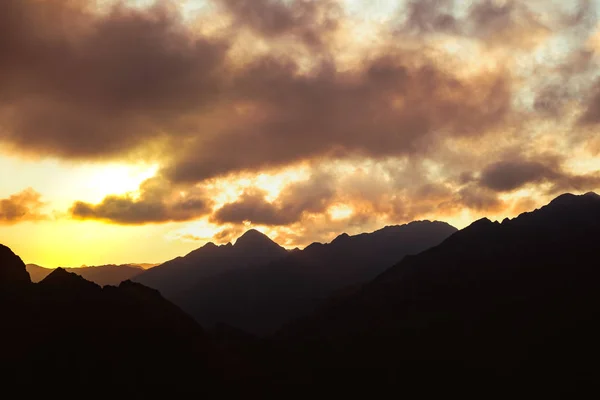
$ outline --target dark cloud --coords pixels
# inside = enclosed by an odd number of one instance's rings
[[[224,175],[281,168],[305,161],[315,169],[329,160],[373,160],[379,165],[371,172],[335,179],[328,175],[289,185],[273,202],[260,190],[249,190],[211,215],[211,221],[230,224],[233,231],[245,222],[289,228],[321,214],[328,226],[335,226],[324,211],[336,202],[353,206],[355,213],[341,223],[364,226],[379,216],[399,223],[430,213],[469,209],[477,212],[494,211],[503,206],[499,193],[537,184],[550,191],[569,188],[593,188],[598,183],[596,176],[567,173],[562,161],[543,158],[544,144],[529,157],[497,157],[498,147],[525,143],[531,137],[527,119],[554,114],[559,121],[567,104],[582,97],[589,72],[595,70],[594,52],[575,42],[565,63],[524,71],[520,58],[556,29],[593,25],[586,12],[591,3],[581,0],[572,12],[558,12],[550,20],[537,13],[545,3],[551,15],[555,6],[542,1],[474,1],[467,7],[454,0],[414,0],[404,7],[403,28],[394,31],[378,26],[377,39],[359,51],[351,47],[361,45],[338,1],[213,0],[233,23],[222,30],[206,26],[207,18],[186,24],[175,5],[164,1],[150,8],[136,9],[120,4],[101,13],[84,6],[87,1],[51,0],[3,0],[0,9],[0,144],[18,153],[82,160],[129,156],[144,151],[153,153],[161,167],[159,177],[143,184],[139,195],[107,196],[100,204],[75,203],[70,211],[74,218],[104,220],[126,225],[190,220],[211,214],[211,204],[205,193],[193,188],[199,182]],[[590,125],[600,122],[600,89],[591,85],[582,123]],[[453,57],[451,47],[466,40],[485,58],[470,66],[471,55]],[[538,114],[519,108],[521,91],[532,90],[526,96]],[[391,159],[421,167],[377,169]],[[459,40],[438,42],[438,32]],[[232,235],[225,229],[220,240]],[[489,160],[503,160],[486,166]],[[322,232],[314,225],[310,232]]]
[[[494,0],[484,0],[475,3],[472,7],[468,18],[473,27],[472,34],[487,43],[497,43],[505,45],[509,44],[527,47],[537,44],[538,35],[547,36],[551,33],[551,28],[544,23],[540,17],[540,13],[525,1],[511,0],[498,1]],[[549,7],[545,3],[542,7]]]
[[[420,35],[429,33],[440,32],[450,32],[454,33],[458,31],[457,19],[454,15],[454,0],[412,0],[407,4],[406,9],[402,10],[405,16],[403,24],[402,31]]]
[[[118,5],[105,15],[96,14],[78,5],[86,2],[18,0],[2,0],[0,6],[0,139],[18,151],[70,158],[100,158],[125,154],[158,139],[189,134],[188,114],[200,112],[216,99],[218,91],[216,72],[221,72],[227,45],[220,41],[193,36],[172,7],[158,5],[142,11]]]
[[[214,213],[212,217],[212,221],[218,223],[228,223],[241,224],[245,222],[249,222],[259,225],[287,225],[297,220],[298,216],[294,215],[286,215],[279,210],[276,205],[269,202],[265,199],[267,193],[257,190],[248,190],[236,201],[232,203],[228,203]]]
[[[146,181],[141,185],[139,196],[136,197],[130,194],[122,196],[108,196],[100,203],[95,205],[83,202],[76,202],[70,210],[71,216],[76,219],[85,220],[101,220],[126,225],[135,225],[153,223],[161,223],[175,221],[186,221],[196,219],[209,213],[211,209],[211,203],[202,191],[194,190],[183,192],[175,190],[170,185],[159,178],[153,178]]]
[[[565,107],[572,103],[585,104],[587,99],[587,110],[589,114],[584,114],[580,121],[584,124],[593,123],[594,93],[598,93],[598,86],[594,87],[593,82],[597,70],[597,66],[594,52],[588,48],[577,46],[555,65],[541,65],[536,68],[533,75],[536,82],[534,94],[533,109],[547,118],[553,118],[557,120],[565,119]]]
[[[454,200],[455,205],[460,209],[464,207],[481,212],[493,212],[498,211],[503,207],[503,203],[493,191],[478,187],[473,185],[469,185],[459,190]]]
[[[237,171],[276,167],[315,157],[338,158],[358,156],[378,158],[425,153],[436,143],[453,136],[483,135],[487,129],[504,123],[511,109],[510,77],[503,71],[487,72],[468,79],[461,79],[419,55],[388,49],[388,55],[365,61],[359,71],[341,72],[327,63],[311,74],[301,74],[299,65],[291,60],[264,58],[252,64],[235,80],[236,92],[240,103],[247,103],[249,116],[239,118],[241,122],[223,130],[217,135],[200,141],[180,154],[165,170],[167,177],[178,182],[193,182]]]
[[[550,166],[538,161],[517,160],[515,161],[503,161],[489,165],[483,172],[480,181],[483,186],[498,192],[515,190],[529,183],[538,183],[543,181],[555,179],[561,175],[556,171],[556,166]]]
[[[338,2],[330,0],[293,0],[284,2],[279,0],[216,0],[216,2],[224,7],[235,19],[237,25],[247,26],[256,31],[262,36],[273,37],[288,35],[298,38],[307,45],[314,48],[322,48],[325,44],[328,35],[337,29],[343,14],[343,10]]]
[[[584,110],[579,122],[584,125],[594,126],[600,123],[600,79],[593,84],[589,95],[584,104]]]
[[[77,159],[116,157],[142,150],[159,151],[165,176],[176,182],[195,182],[233,172],[281,166],[316,157],[340,158],[357,155],[370,157],[399,156],[428,151],[433,143],[440,143],[447,136],[482,135],[491,127],[502,124],[511,108],[511,78],[507,70],[489,71],[468,78],[461,77],[422,53],[400,49],[387,37],[354,69],[343,68],[331,57],[317,57],[334,50],[322,44],[308,52],[321,64],[306,71],[306,61],[267,51],[242,64],[228,51],[235,35],[216,38],[200,34],[185,24],[174,7],[158,6],[142,10],[118,6],[103,15],[72,5],[78,2],[59,1],[7,0],[0,4],[0,53],[6,55],[0,63],[0,141],[17,151]],[[271,1],[226,1],[222,4],[234,15],[242,16],[267,41],[286,32],[297,40],[324,38],[336,26],[336,2],[295,1],[286,3]]]
[[[564,170],[559,159],[555,157],[545,158],[540,156],[541,160],[534,160],[518,159],[498,162],[492,164],[485,168],[480,177],[480,184],[484,187],[497,192],[510,192],[530,184],[535,184],[548,183],[551,185],[550,192],[555,193],[564,190],[594,190],[600,186],[600,173],[592,173],[585,175],[581,175],[570,173]]]
[[[32,189],[30,188],[4,199],[0,199],[0,225],[4,224],[8,224],[8,225],[26,221],[34,221],[48,219],[47,215],[43,214],[41,210],[45,204],[41,200],[41,195]]]
[[[564,174],[561,179],[557,180],[552,187],[551,192],[556,193],[567,191],[574,191],[580,192],[597,191],[600,187],[600,171],[583,175],[571,174]]]
[[[266,200],[266,193],[256,189],[246,190],[239,199],[232,203],[228,203],[214,213],[212,217],[213,222],[238,224],[249,222],[256,225],[281,226],[289,225],[300,221],[306,213],[321,213],[325,211],[334,196],[333,182],[331,177],[327,175],[318,175],[309,180],[290,184],[283,190],[275,201],[271,202]]]
[[[538,2],[536,10],[536,2],[529,2],[514,0],[499,1],[493,0],[479,0],[471,2],[466,10],[462,10],[465,3],[452,0],[412,0],[401,10],[402,16],[402,23],[398,31],[402,33],[408,33],[419,36],[426,36],[430,34],[447,34],[465,38],[476,39],[489,46],[510,46],[518,48],[529,48],[536,45],[540,36],[550,33],[551,28],[539,18],[539,9],[548,10],[549,5]],[[566,23],[568,17],[573,16],[561,13],[561,22]],[[551,5],[553,12],[558,13],[555,7]],[[577,24],[581,22],[575,20],[570,23]]]

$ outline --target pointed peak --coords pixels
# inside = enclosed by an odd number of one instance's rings
[[[143,295],[157,297],[163,297],[158,290],[151,288],[140,283],[134,282],[130,280],[125,280],[119,284],[118,288],[123,291],[133,294]]]
[[[243,234],[241,237],[239,237],[235,243],[235,246],[239,246],[254,245],[254,246],[259,245],[266,243],[274,243],[269,237],[255,229],[251,229]]]
[[[321,248],[326,245],[322,244],[324,243],[317,242],[313,242],[304,249],[304,251],[306,251],[308,250],[309,252],[316,249]]]
[[[80,277],[74,273],[70,273],[60,266],[52,271],[44,281],[48,280],[61,279],[70,279],[68,278],[72,276],[75,277]]]
[[[62,287],[68,287],[95,288],[100,289],[100,286],[92,282],[88,281],[79,275],[69,272],[63,268],[59,267],[54,270],[46,277],[39,283],[42,285],[50,285],[54,286],[58,285]]]
[[[471,232],[471,233],[475,232],[479,232],[482,230],[488,229],[488,228],[502,225],[497,221],[491,221],[490,219],[486,218],[482,218],[470,224],[467,228],[466,227],[463,231]]]
[[[342,233],[334,239],[331,243],[339,243],[344,241],[349,238],[350,238],[350,235],[346,233]]]

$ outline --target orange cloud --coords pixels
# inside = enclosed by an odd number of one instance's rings
[[[15,194],[5,199],[0,199],[0,224],[4,224],[8,225],[26,221],[35,221],[47,219],[49,217],[41,212],[42,208],[44,207],[45,203],[41,201],[41,195],[32,189],[30,188],[16,194]]]
[[[108,196],[100,203],[96,205],[77,201],[70,210],[71,216],[76,219],[85,220],[98,220],[127,225],[138,225],[152,223],[161,223],[175,221],[186,221],[198,218],[210,212],[211,202],[201,190],[190,190],[185,193],[176,190],[169,184],[158,178],[151,178],[143,183],[140,188],[139,195],[129,194],[122,196]]]

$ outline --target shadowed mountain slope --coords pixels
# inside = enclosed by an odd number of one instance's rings
[[[446,223],[423,221],[400,226],[391,226],[372,233],[353,236],[343,234],[329,244],[314,243],[301,251],[296,251],[277,261],[252,268],[234,270],[199,280],[193,288],[171,298],[205,326],[212,326],[217,323],[225,323],[256,334],[272,333],[283,324],[310,312],[323,301],[345,287],[364,283],[372,279],[408,254],[415,254],[440,243],[457,230]]]
[[[195,283],[202,279],[217,275],[225,272],[244,269],[265,264],[286,256],[288,252],[265,235],[255,230],[250,230],[238,239],[234,245],[230,244],[219,246],[209,243],[183,257],[179,257],[147,271],[137,276],[133,280],[158,290],[169,299],[192,288]]]
[[[355,293],[329,305],[313,316],[290,325],[279,334],[279,338],[293,349],[290,365],[295,366],[298,379],[323,382],[343,381],[356,376],[368,381],[421,379],[425,381],[490,378],[519,379],[530,382],[571,382],[593,378],[600,353],[597,341],[600,329],[600,197],[592,192],[583,196],[563,195],[540,209],[500,223],[483,219],[451,236],[440,245],[415,256],[409,256]]]

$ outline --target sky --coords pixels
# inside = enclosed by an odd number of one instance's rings
[[[12,248],[24,261],[49,267],[133,263],[156,263],[180,256],[211,241],[220,244],[232,241],[249,228],[257,228],[287,248],[303,247],[315,241],[328,242],[343,231],[353,234],[417,220],[441,220],[461,228],[482,217],[501,220],[540,207],[561,193],[600,191],[600,24],[600,0],[555,1],[551,0],[318,0],[128,0],[3,0],[0,4],[0,242]]]

